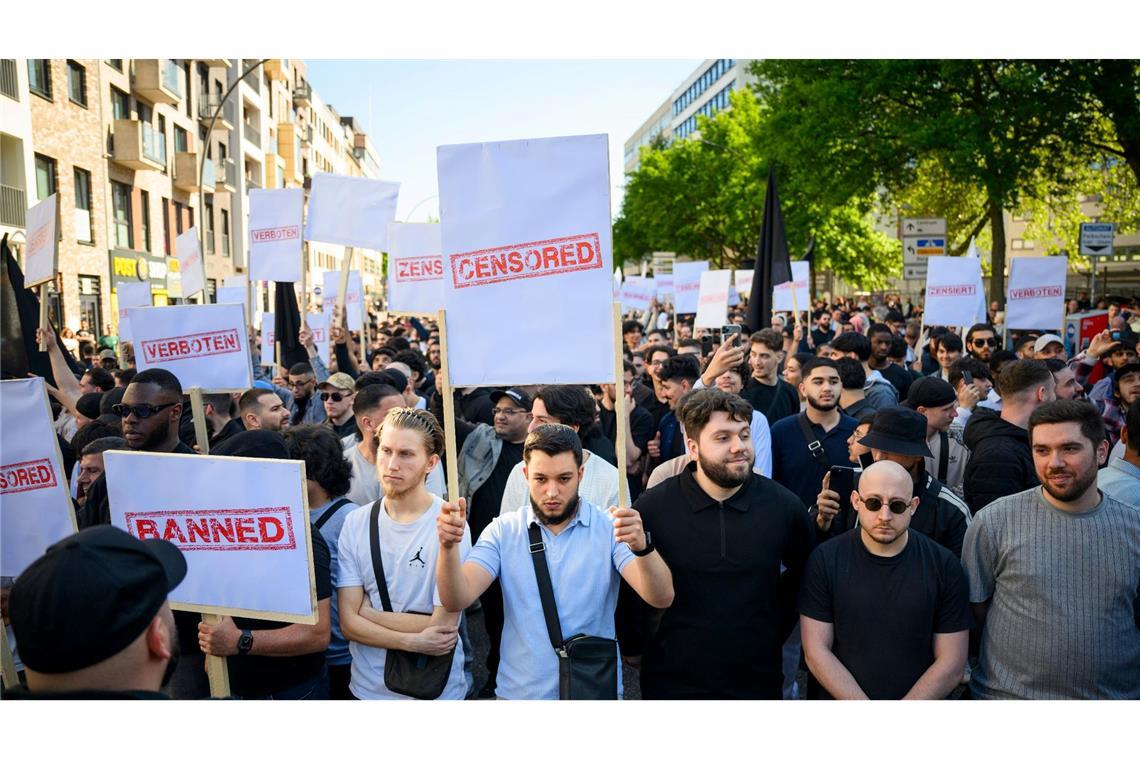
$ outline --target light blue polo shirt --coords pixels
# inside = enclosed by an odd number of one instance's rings
[[[547,632],[527,533],[530,524],[535,522],[533,508],[529,505],[495,519],[483,532],[467,558],[500,580],[504,598],[505,618],[495,696],[504,699],[557,700],[559,696],[559,662]],[[621,570],[635,558],[627,544],[616,542],[609,512],[582,500],[577,513],[559,535],[553,535],[545,525],[540,526],[563,635],[568,639],[580,633],[615,639],[614,618]],[[619,667],[619,695],[621,688]]]

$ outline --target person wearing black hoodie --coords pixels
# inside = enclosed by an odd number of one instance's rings
[[[1042,360],[1020,360],[1006,364],[998,376],[998,388],[1003,402],[1000,414],[984,408],[977,409],[965,427],[963,440],[972,453],[964,474],[964,493],[966,502],[974,514],[998,498],[1034,487],[1039,484],[1029,443],[1028,420],[1033,411],[1043,404],[1055,400],[1055,384],[1052,374]]]

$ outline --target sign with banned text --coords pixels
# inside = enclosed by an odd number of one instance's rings
[[[702,328],[718,328],[726,323],[729,292],[732,274],[731,270],[703,271],[700,276],[699,285],[698,304],[693,327]]]
[[[363,313],[364,303],[361,276],[359,270],[350,270],[347,288],[347,318],[349,330],[359,331],[363,329]],[[322,304],[323,311],[331,316],[339,301],[340,271],[325,271],[323,275]]]
[[[122,282],[117,285],[116,290],[117,313],[118,319],[118,336],[121,342],[129,342],[133,340],[128,313],[131,309],[150,307],[153,303],[150,281],[144,282]]]
[[[331,311],[323,311],[321,312],[310,312],[305,315],[307,325],[312,333],[315,346],[322,361],[327,369],[330,362],[330,331]]]
[[[17,576],[52,544],[75,532],[74,510],[68,489],[67,473],[63,471],[44,380],[37,378],[0,381],[0,576]]]
[[[299,282],[302,278],[302,224],[304,200],[304,190],[300,188],[265,190],[257,189],[249,191],[249,218],[250,240],[249,256],[250,278],[256,280],[287,282]]]
[[[709,271],[709,265],[707,261],[687,262],[676,263],[673,268],[675,299],[675,313],[680,314],[696,313],[698,306],[698,297],[700,286],[701,273]]]
[[[1063,326],[1065,307],[1065,290],[1068,261],[1066,256],[1048,256],[1044,257],[1019,257],[1011,259],[1006,308],[1006,326],[1012,329],[1035,329],[1058,330]]]
[[[805,261],[793,261],[790,265],[795,286],[795,300],[793,304],[792,289],[792,282],[781,283],[773,288],[772,302],[773,311],[792,311],[798,308],[801,312],[811,309],[809,285],[809,263]]]
[[[197,388],[210,391],[243,390],[252,386],[252,371],[244,308],[235,304],[150,307],[139,318],[140,309],[132,309],[127,313],[131,321],[137,367],[140,372],[152,368],[164,368],[176,375],[184,389]]]
[[[737,293],[742,296],[750,296],[754,277],[754,270],[751,269],[735,270],[735,275],[734,282]]]
[[[193,227],[175,238],[175,257],[178,262],[181,285],[181,298],[188,298],[205,290],[205,273],[204,262],[199,245],[197,229]]]
[[[654,280],[639,276],[631,276],[626,278],[621,290],[620,299],[623,306],[627,310],[631,309],[639,311],[650,311],[655,293]]]
[[[186,579],[169,596],[174,609],[306,623],[316,623],[316,591],[303,462],[298,461],[116,451],[103,455],[112,523],[140,539],[156,538],[172,542],[182,551],[187,563]]]
[[[608,143],[606,134],[490,143],[441,146],[437,154],[444,261],[444,285],[451,377],[454,386],[614,382],[613,300],[614,292],[609,186]],[[527,350],[502,352],[503,327],[508,326],[512,343]],[[551,330],[558,330],[565,339],[550,341]]]
[[[26,211],[25,280],[25,287],[31,287],[45,283],[53,279],[58,267],[58,240],[59,236],[58,221],[59,193],[54,193]]]
[[[435,313],[443,307],[443,280],[444,272],[440,224],[392,223],[388,229],[388,310],[392,312],[419,313]]]
[[[387,227],[395,218],[399,184],[367,178],[327,174],[315,174],[312,179],[305,233],[305,240],[317,241],[384,251],[388,249]]]
[[[264,312],[262,316],[260,336],[260,364],[263,366],[274,366],[276,363],[276,350],[275,319],[274,313],[268,312]]]
[[[980,259],[971,257],[956,257],[936,256],[930,258],[926,283],[924,320],[927,325],[947,325],[954,326],[971,325],[975,320],[981,286]]]
[[[672,301],[674,298],[674,274],[656,274],[652,280],[655,284],[655,295],[659,302]]]

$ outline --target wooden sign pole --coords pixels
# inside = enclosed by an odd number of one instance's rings
[[[46,283],[39,286],[40,311],[39,318],[41,328],[46,327],[49,323],[48,286]],[[42,337],[39,343],[39,352],[48,352],[48,341],[46,337]]]
[[[342,263],[339,281],[337,313],[334,316],[334,323],[343,327],[347,333],[348,329],[347,318],[347,289],[352,258],[353,258],[354,248],[350,246],[345,248],[344,257]]]
[[[231,696],[228,672],[227,659],[224,657],[208,655],[204,657],[210,689],[211,697],[216,698],[227,698]],[[202,613],[202,620],[208,625],[215,626],[221,623],[223,616],[218,614],[210,614]]]
[[[451,386],[448,353],[448,342],[445,310],[441,309],[438,313],[438,323],[440,335],[440,391],[443,403],[447,486],[448,501],[454,504],[460,496],[458,470],[458,451],[455,427],[455,409],[454,398]]]
[[[302,249],[302,257],[300,297],[300,311],[302,315],[302,322],[304,322],[304,314],[306,314],[308,307],[307,289],[308,269],[308,243],[304,242]]]
[[[14,688],[19,685],[18,674],[15,665],[14,657],[8,641],[6,630],[6,626],[0,624],[0,675],[5,688]]]
[[[626,458],[627,436],[627,408],[624,379],[624,357],[622,349],[622,330],[621,305],[615,301],[613,308],[614,355],[615,377],[614,391],[616,443],[616,457],[619,476],[618,485],[618,508],[629,507],[627,495],[627,462]]]
[[[208,428],[204,408],[203,390],[196,387],[189,390],[193,416],[195,434],[199,449],[201,454],[209,454]]]

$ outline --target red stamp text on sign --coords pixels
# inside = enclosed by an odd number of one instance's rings
[[[426,281],[443,279],[443,267],[442,256],[427,256],[425,257],[413,257],[396,260],[396,282]]]
[[[599,269],[603,266],[598,233],[585,234],[450,255],[450,268],[455,288],[478,286],[525,278],[542,277],[592,269]]]
[[[46,245],[49,241],[51,224],[45,224],[33,231],[28,238],[26,247],[29,252],[38,251]]]
[[[294,240],[300,238],[300,228],[295,225],[290,225],[273,228],[265,228],[251,231],[251,240],[256,243],[282,241],[283,240]]]
[[[57,483],[55,472],[49,459],[44,458],[0,466],[0,494],[10,494],[55,487]]]
[[[976,295],[976,286],[972,284],[970,285],[931,286],[927,292],[927,297],[940,297],[963,296]]]
[[[174,543],[181,551],[292,550],[297,546],[289,507],[268,507],[255,509],[181,510],[124,513],[128,532],[140,539],[157,538]]]
[[[1009,292],[1009,300],[1017,300],[1037,298],[1049,298],[1060,297],[1063,289],[1059,286],[1044,286],[1037,287],[1014,289]]]
[[[215,356],[241,351],[240,337],[237,329],[227,329],[178,337],[141,341],[142,351],[148,363]]]

